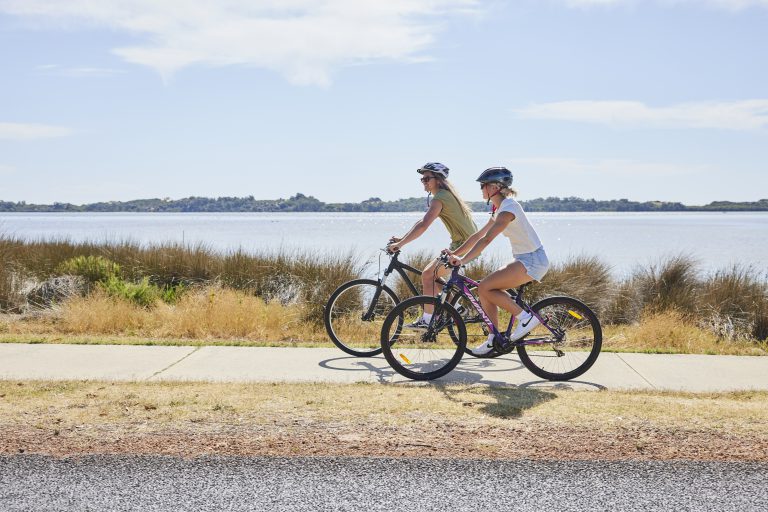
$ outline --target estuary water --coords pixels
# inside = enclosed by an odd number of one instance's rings
[[[246,251],[308,250],[317,252],[352,251],[364,260],[373,260],[391,235],[401,236],[423,215],[419,213],[0,213],[0,234],[27,239],[65,238],[75,241],[115,242],[128,239],[145,244],[168,242],[201,243],[215,250],[226,251],[240,248]],[[629,273],[637,266],[646,266],[670,255],[686,254],[697,258],[701,272],[709,272],[735,264],[752,265],[763,271],[768,267],[768,213],[676,213],[532,213],[528,214],[553,262],[564,261],[576,255],[596,255],[611,266],[617,276]],[[404,253],[421,250],[436,251],[449,245],[448,234],[440,221],[436,221],[425,235],[405,248]],[[511,258],[511,251],[506,238],[499,236],[485,253],[502,261]],[[477,213],[474,218],[479,227],[488,221],[488,213]]]

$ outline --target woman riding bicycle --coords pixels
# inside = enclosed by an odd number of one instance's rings
[[[459,248],[478,229],[471,216],[471,210],[461,198],[448,180],[449,168],[440,163],[430,162],[418,169],[425,191],[433,198],[424,217],[415,223],[409,231],[401,237],[392,237],[387,247],[390,252],[399,251],[406,244],[416,239],[424,233],[436,218],[440,218],[448,231],[451,238],[451,249]],[[447,276],[450,272],[434,259],[423,271],[421,276],[424,295],[434,295],[439,294],[441,287],[435,280],[439,277]],[[417,328],[426,328],[432,315],[432,306],[424,307],[424,313],[422,318],[406,327]]]
[[[484,171],[477,179],[480,184],[484,199],[493,204],[491,217],[487,224],[471,236],[459,247],[448,252],[451,256],[450,263],[454,265],[462,265],[478,257],[491,241],[502,232],[511,243],[514,260],[504,267],[490,274],[479,283],[478,289],[481,305],[491,321],[498,328],[498,306],[518,317],[518,324],[510,336],[510,342],[519,339],[539,325],[539,321],[529,313],[522,310],[505,290],[533,281],[541,281],[549,267],[549,262],[539,237],[527,218],[521,206],[514,198],[517,193],[511,186],[513,179],[512,173],[504,167],[492,167]],[[481,345],[473,349],[473,353],[480,355],[489,353],[493,348],[493,334],[489,334],[487,340]]]

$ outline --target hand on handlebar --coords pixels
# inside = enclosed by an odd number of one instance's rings
[[[442,263],[447,267],[456,267],[461,266],[461,259],[455,255],[451,254],[449,250],[444,250],[438,259]]]
[[[399,243],[402,239],[394,236],[390,238],[386,248],[388,253],[393,253],[397,252],[401,250]]]

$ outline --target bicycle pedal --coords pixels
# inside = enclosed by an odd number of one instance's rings
[[[498,336],[494,338],[493,345],[495,351],[502,354],[507,354],[514,350],[516,345],[508,340],[502,336]]]

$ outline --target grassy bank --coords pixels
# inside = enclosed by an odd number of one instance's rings
[[[94,382],[0,382],[0,453],[43,453],[61,455],[96,453],[159,453],[188,456],[204,454],[241,455],[331,455],[429,457],[514,458],[564,460],[596,459],[607,460],[768,460],[768,437],[763,426],[768,422],[768,394],[759,392],[712,394],[600,391],[577,392],[547,389],[505,387],[295,384],[108,383]]]
[[[346,280],[374,274],[376,269],[359,264],[353,254],[319,254],[304,252],[248,254],[238,251],[221,254],[203,246],[188,247],[177,244],[146,246],[131,243],[105,244],[52,241],[27,242],[7,237],[0,239],[0,308],[8,314],[0,316],[0,339],[7,341],[60,339],[66,341],[111,337],[132,342],[214,342],[316,344],[327,339],[322,323],[322,308],[333,289]],[[768,335],[768,282],[766,274],[752,268],[737,266],[708,274],[699,272],[693,259],[682,256],[672,257],[646,268],[637,268],[631,276],[616,280],[608,264],[595,257],[582,256],[554,266],[542,283],[529,287],[530,300],[561,293],[580,298],[598,313],[605,330],[605,348],[617,350],[698,353],[751,354],[765,352]],[[470,266],[468,273],[477,279],[499,266],[499,262],[485,260]],[[410,264],[423,268],[431,255],[423,254],[404,255]],[[393,286],[402,298],[410,295],[402,283],[394,282]]]

